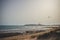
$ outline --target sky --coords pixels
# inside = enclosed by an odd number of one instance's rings
[[[60,14],[59,9],[59,1],[57,0],[2,0],[1,3],[1,10],[0,17],[1,15],[0,20],[1,18],[0,23],[2,25],[15,25],[28,24],[39,24],[37,23],[46,24],[60,24],[60,17],[59,19],[60,15],[59,12]]]

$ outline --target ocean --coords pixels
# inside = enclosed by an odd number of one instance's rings
[[[18,32],[18,33],[21,32],[19,33],[32,30],[46,30],[51,28],[45,28],[48,27],[52,27],[50,26],[20,26],[12,25],[14,26],[10,25],[11,26],[7,25],[9,26],[0,26],[0,34],[1,32],[8,33],[6,32],[10,33],[13,32],[11,33]]]

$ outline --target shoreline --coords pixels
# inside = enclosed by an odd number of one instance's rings
[[[0,40],[60,40],[60,27],[58,28],[51,27],[53,28],[48,30],[43,31],[45,30],[40,31],[36,30],[38,31],[27,31],[24,33],[0,33]]]

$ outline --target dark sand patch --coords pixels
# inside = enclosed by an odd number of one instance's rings
[[[20,35],[22,35],[22,33],[1,33],[0,36],[0,38],[10,37]]]
[[[54,31],[54,32],[47,33],[41,36],[40,34],[37,38],[37,40],[60,40],[60,32],[58,32]],[[58,31],[58,30],[57,29],[57,31]]]

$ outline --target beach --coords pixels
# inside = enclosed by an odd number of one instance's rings
[[[28,31],[28,33],[4,33],[0,34],[0,40],[60,40],[60,27],[59,29],[55,28],[53,29],[55,30],[51,29],[43,31],[37,31],[39,32],[35,31]],[[56,31],[56,29],[57,29],[57,30]],[[31,33],[32,32],[34,33]]]

